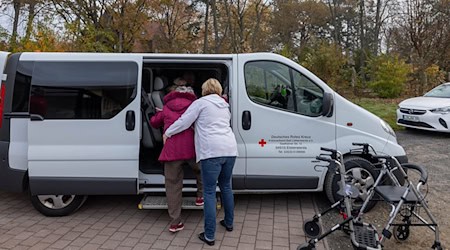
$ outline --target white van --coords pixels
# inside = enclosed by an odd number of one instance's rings
[[[0,96],[0,189],[21,192],[28,190],[34,207],[46,216],[62,216],[73,212],[80,207],[88,195],[146,194],[164,191],[163,167],[157,160],[162,147],[161,130],[149,128],[148,121],[156,106],[161,107],[166,88],[177,77],[188,71],[195,75],[195,88],[199,88],[202,82],[211,77],[217,78],[223,85],[231,107],[232,118],[231,122],[238,144],[239,154],[233,171],[233,188],[236,193],[316,192],[325,190],[331,200],[335,199],[336,179],[333,173],[327,175],[327,169],[316,166],[319,162],[314,158],[321,153],[320,147],[334,148],[347,154],[353,147],[351,142],[368,142],[379,152],[397,156],[400,162],[407,162],[404,149],[397,143],[394,131],[381,119],[343,98],[312,73],[296,63],[280,55],[269,53],[237,54],[110,54],[88,53],[12,53],[0,52],[0,68],[3,72]],[[361,179],[361,199],[375,178],[368,155],[360,159],[362,163],[347,168]],[[196,191],[194,175],[186,168],[183,192]]]

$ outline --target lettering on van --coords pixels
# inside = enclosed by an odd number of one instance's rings
[[[311,136],[303,135],[273,135],[269,138],[267,143],[273,144],[275,145],[275,149],[281,154],[299,154],[306,153],[307,147],[308,149],[307,144],[313,142],[313,140]]]

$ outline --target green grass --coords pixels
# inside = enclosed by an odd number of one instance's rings
[[[399,100],[395,99],[389,99],[367,98],[352,98],[351,101],[378,116],[384,120],[395,130],[399,130],[403,129],[403,127],[396,125],[396,111]]]

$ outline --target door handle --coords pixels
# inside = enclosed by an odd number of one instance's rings
[[[249,130],[251,127],[251,115],[250,111],[247,110],[243,112],[242,117],[242,126],[244,130]]]
[[[130,110],[126,112],[126,122],[125,120],[126,129],[129,131],[133,131],[135,128],[135,115],[134,111]]]

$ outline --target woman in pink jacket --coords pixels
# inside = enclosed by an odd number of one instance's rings
[[[164,162],[165,182],[166,193],[168,208],[168,212],[171,219],[171,225],[169,229],[170,232],[177,232],[184,229],[184,225],[181,220],[182,191],[183,185],[183,165],[186,163],[192,167],[197,179],[197,194],[196,205],[203,206],[203,201],[202,182],[199,167],[195,160],[194,129],[188,129],[166,140],[158,161]],[[150,121],[151,126],[157,128],[164,127],[164,131],[178,119],[186,110],[196,98],[192,88],[184,86],[186,82],[178,77],[174,82],[177,85],[176,88],[164,97],[164,105],[163,109],[155,114]]]

